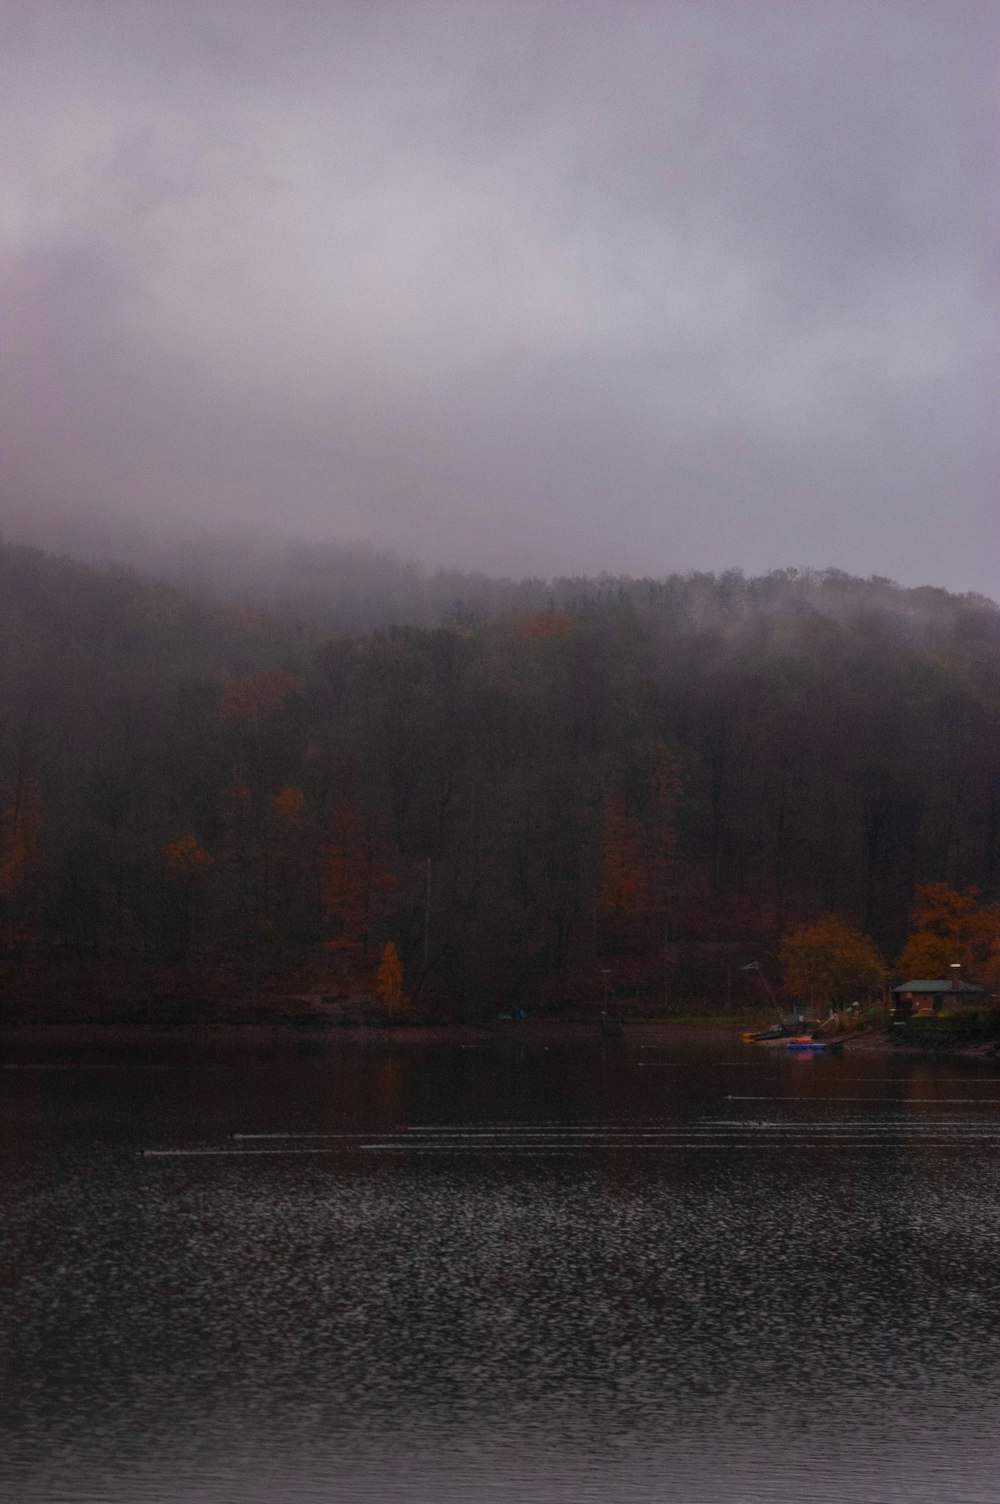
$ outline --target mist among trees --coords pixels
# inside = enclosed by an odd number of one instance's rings
[[[237,555],[224,582],[218,560],[187,568],[187,587],[140,573],[5,543],[0,549],[0,937],[6,1009],[36,1015],[184,1009],[207,1018],[305,991],[414,1017],[478,1018],[515,1005],[556,1012],[596,1005],[605,990],[651,1012],[749,1001],[751,959],[776,976],[783,935],[830,918],[866,934],[890,961],[904,949],[919,886],[975,891],[988,908],[1000,889],[1000,611],[988,600],[826,572],[513,583],[437,577],[402,564],[358,575],[318,554],[297,569],[293,550],[258,575]]]

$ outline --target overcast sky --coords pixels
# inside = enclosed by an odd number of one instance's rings
[[[999,3],[983,0],[212,0],[7,0],[0,6],[0,364],[0,480],[10,513],[123,514],[154,526],[246,523],[265,531],[372,543],[432,562],[517,573],[831,566],[1000,595],[997,391]]]

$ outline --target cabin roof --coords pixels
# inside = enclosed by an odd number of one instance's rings
[[[890,990],[895,993],[939,994],[938,993],[980,994],[984,990],[980,986],[961,980],[956,987],[950,980],[912,980],[899,984]]]

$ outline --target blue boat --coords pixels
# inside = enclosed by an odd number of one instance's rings
[[[800,1036],[789,1040],[786,1047],[789,1052],[807,1054],[843,1051],[843,1041],[828,1041],[818,1040],[808,1036]]]

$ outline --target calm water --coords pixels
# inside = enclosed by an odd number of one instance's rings
[[[205,1504],[352,1501],[446,1504],[810,1501],[927,1504],[1000,1501],[1000,1071],[880,1058],[794,1059],[721,1041],[667,1046],[510,1038],[479,1047],[338,1042],[321,1048],[163,1045],[113,1051],[6,1048],[0,1063],[0,1494],[14,1504]]]

